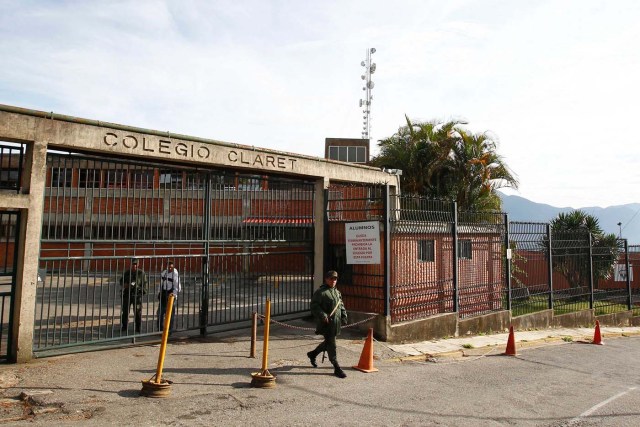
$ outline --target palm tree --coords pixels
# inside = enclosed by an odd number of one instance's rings
[[[517,188],[518,184],[517,180],[501,157],[497,152],[497,145],[495,140],[486,133],[473,134],[463,129],[457,129],[459,137],[458,143],[453,146],[454,155],[450,157],[455,172],[456,184],[456,200],[461,209],[482,211],[491,210],[501,210],[501,201],[495,190],[505,187]]]
[[[400,127],[397,133],[390,137],[379,141],[380,154],[370,161],[376,167],[403,169],[401,184],[405,192],[458,201],[460,210],[500,210],[501,202],[495,190],[507,186],[517,188],[517,181],[496,151],[496,142],[487,134],[474,134],[465,130],[461,121],[440,122],[436,121],[414,123],[406,116],[406,125]]]
[[[621,251],[619,242],[614,234],[605,234],[601,228],[597,218],[580,210],[575,210],[568,213],[561,213],[550,222],[551,227],[553,268],[566,278],[571,288],[584,287],[589,285],[589,275],[592,270],[594,282],[600,279],[610,278]],[[547,248],[548,242],[545,237],[543,244]],[[592,257],[590,264],[589,256],[590,252]]]

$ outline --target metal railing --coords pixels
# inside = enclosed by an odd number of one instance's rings
[[[585,231],[553,232],[548,223],[511,223],[510,224],[510,241],[514,256],[511,262],[512,286],[512,315],[517,316],[553,308],[555,316],[593,308],[595,315],[612,314],[629,310],[635,310],[633,301],[639,285],[631,277],[627,277],[627,260],[629,260],[629,271],[633,270],[633,247],[627,249],[626,240],[608,237],[604,240],[596,240]]]

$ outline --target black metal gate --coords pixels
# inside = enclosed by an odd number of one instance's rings
[[[1,322],[0,331],[0,360],[5,361],[11,357],[12,351],[12,334],[13,304],[15,300],[16,271],[18,239],[19,233],[20,215],[20,211],[0,211],[0,318]]]
[[[41,281],[38,285],[34,345],[35,352],[61,347],[134,338],[158,333],[159,279],[169,260],[173,261],[181,277],[182,290],[177,300],[177,311],[174,324],[178,331],[200,329],[203,333],[208,326],[233,325],[250,320],[252,311],[260,310],[267,297],[271,299],[274,316],[306,312],[313,285],[314,186],[312,182],[267,175],[247,175],[225,170],[208,170],[169,164],[118,160],[73,153],[65,154],[50,152],[48,158],[40,260]],[[134,257],[148,278],[148,285],[142,297],[142,322],[136,326],[132,313],[123,312],[120,280]]]

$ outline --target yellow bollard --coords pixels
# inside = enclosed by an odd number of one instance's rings
[[[156,376],[156,382],[161,383],[162,370],[163,368],[169,332],[169,328],[172,315],[172,311],[173,303],[175,298],[173,292],[168,298],[163,331],[162,339],[158,361],[157,365]]]
[[[169,332],[169,328],[172,315],[173,302],[175,297],[172,293],[168,298],[163,331],[161,344],[155,376],[148,380],[143,380],[142,383],[143,386],[140,394],[147,397],[168,397],[170,390],[171,382],[166,380],[162,382],[162,374]]]
[[[253,387],[264,388],[270,388],[275,387],[275,377],[267,370],[268,362],[268,348],[270,324],[270,316],[271,306],[270,299],[266,299],[266,304],[265,325],[264,332],[263,349],[262,368],[261,372],[252,373],[252,379],[251,384]]]

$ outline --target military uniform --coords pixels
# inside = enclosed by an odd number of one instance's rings
[[[134,304],[134,313],[135,331],[140,333],[142,320],[142,298],[147,292],[148,283],[146,275],[143,270],[139,269],[134,270],[130,269],[124,273],[120,280],[120,284],[122,288],[121,323],[123,331],[127,330],[130,306]]]
[[[341,378],[347,377],[339,366],[337,358],[336,336],[340,335],[341,325],[347,323],[347,313],[342,300],[341,294],[334,286],[332,287],[325,283],[318,289],[314,293],[311,302],[310,309],[317,322],[316,333],[324,337],[324,341],[314,350],[307,354],[313,366],[317,366],[315,359],[321,353],[326,351],[329,359],[335,369],[334,374]],[[337,279],[335,272],[329,272],[327,278],[331,273]]]

